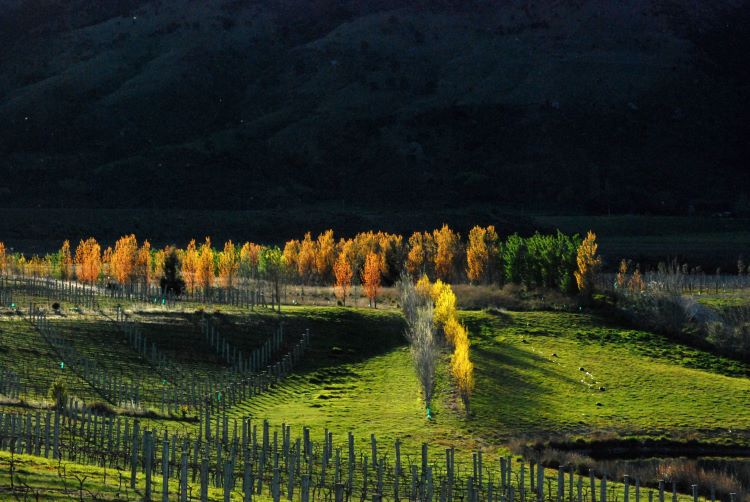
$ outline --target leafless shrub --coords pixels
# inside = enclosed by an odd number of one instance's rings
[[[717,319],[711,321],[706,324],[707,338],[711,343],[725,352],[740,354],[746,357],[750,356],[750,307],[746,306],[728,309]]]

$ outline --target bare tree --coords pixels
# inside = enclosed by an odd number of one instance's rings
[[[409,342],[412,359],[416,373],[422,387],[428,419],[431,414],[430,408],[433,395],[437,360],[439,353],[434,328],[432,303],[417,292],[410,277],[402,277],[399,283],[399,287],[401,294],[401,303],[407,326],[405,336]]]

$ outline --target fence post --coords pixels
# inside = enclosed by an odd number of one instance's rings
[[[659,480],[658,482],[659,498],[659,502],[664,502],[664,490],[665,486],[663,480]]]
[[[183,447],[181,459],[180,480],[180,502],[187,502],[188,488],[188,445],[186,441]]]
[[[163,440],[162,455],[162,498],[163,502],[169,502],[169,442],[166,438]]]
[[[629,502],[629,477],[628,475],[624,475],[624,502]]]
[[[145,490],[144,501],[151,502],[151,497],[152,453],[152,431],[145,431],[143,436],[144,446],[143,448],[144,452],[145,485]]]
[[[301,502],[309,502],[309,497],[310,477],[307,473],[302,475],[301,498]]]
[[[131,457],[130,461],[131,467],[131,478],[130,483],[131,489],[135,489],[136,485],[137,470],[138,464],[138,451],[140,443],[138,436],[139,434],[139,421],[137,418],[134,422],[133,426],[131,442]],[[128,423],[126,420],[126,427],[125,434],[128,435]]]
[[[243,485],[244,495],[243,502],[252,502],[253,483],[252,474],[252,465],[250,461],[246,461],[244,467],[243,481]]]
[[[233,478],[232,464],[229,460],[224,463],[223,488],[224,502],[230,502],[233,481],[232,476]]]
[[[200,473],[200,498],[201,502],[208,502],[208,459],[204,456],[201,462]]]

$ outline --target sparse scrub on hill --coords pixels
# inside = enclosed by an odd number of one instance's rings
[[[669,265],[661,265],[655,279],[646,283],[637,267],[628,277],[629,264],[623,259],[615,280],[615,295],[619,309],[633,322],[641,327],[659,332],[681,341],[698,346],[711,347],[718,352],[733,357],[750,358],[750,307],[742,306],[716,310],[699,303],[694,295],[685,294],[685,267],[676,266],[676,261]]]
[[[622,479],[626,474],[632,480],[639,479],[642,488],[657,488],[660,481],[664,481],[670,489],[672,483],[676,483],[680,490],[688,492],[692,484],[697,484],[699,493],[707,497],[713,492],[718,499],[728,499],[731,493],[740,499],[750,491],[750,469],[743,461],[717,458],[700,459],[686,458],[646,458],[634,460],[600,460],[575,450],[561,449],[539,443],[533,444],[520,440],[509,442],[510,450],[515,454],[542,464],[546,467],[556,469],[562,467],[572,466],[578,475],[587,476],[592,472],[598,475],[605,473],[609,479]],[[582,450],[595,447],[582,441],[578,446]],[[614,442],[613,447],[617,447],[617,442]],[[627,442],[620,446],[628,446]]]

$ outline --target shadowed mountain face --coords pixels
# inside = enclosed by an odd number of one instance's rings
[[[58,207],[176,207],[246,209],[343,201],[374,207],[410,204],[459,207],[469,200],[493,204],[588,210],[686,212],[689,206],[713,211],[746,208],[748,143],[743,131],[750,114],[747,55],[750,50],[748,5],[744,2],[643,0],[620,2],[571,0],[458,2],[295,0],[193,0],[0,0],[0,205]]]

